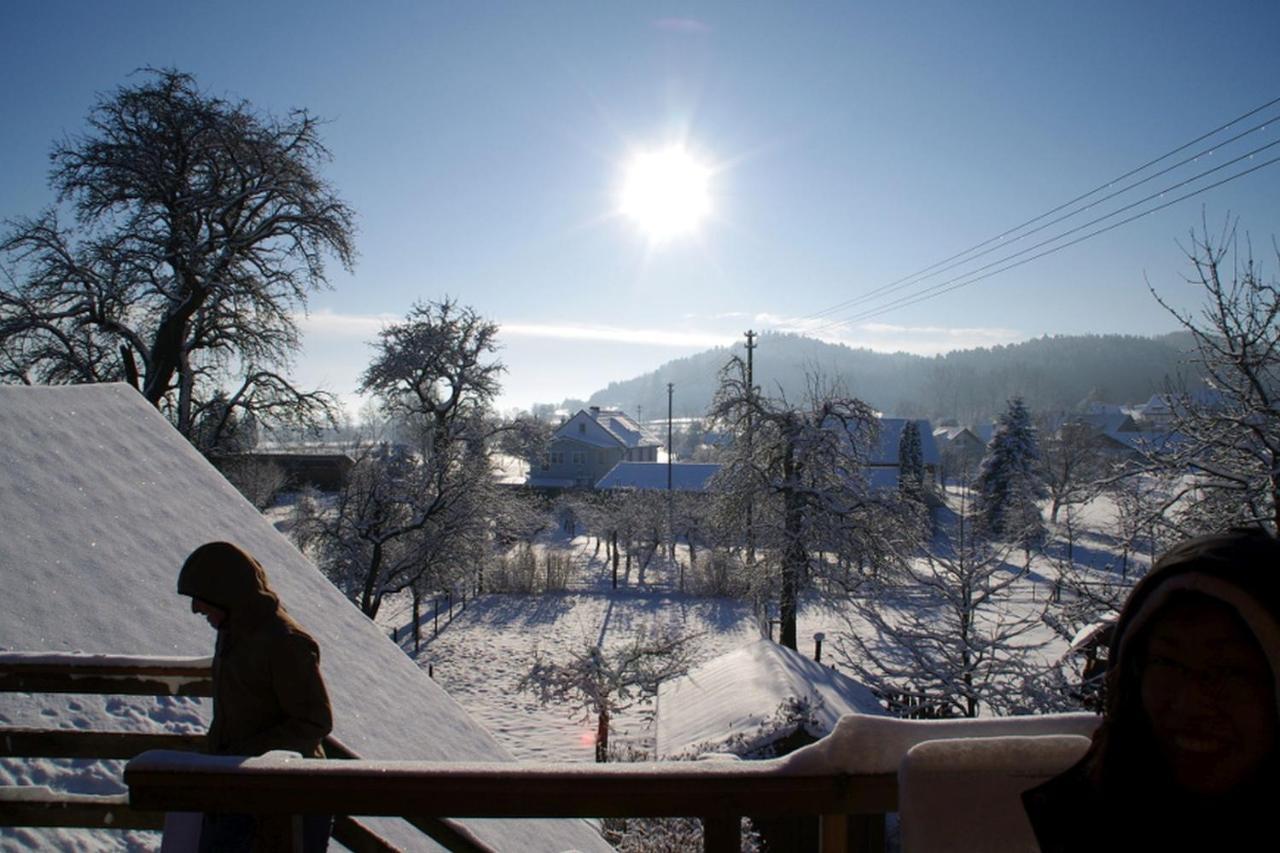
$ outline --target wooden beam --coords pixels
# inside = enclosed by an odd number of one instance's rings
[[[147,750],[159,749],[198,752],[204,748],[206,737],[202,734],[151,733],[61,729],[44,729],[21,727],[0,727],[0,757],[130,759]]]
[[[211,666],[208,659],[151,659],[120,656],[0,652],[0,692],[63,693],[167,696],[212,696]]]
[[[741,818],[737,816],[716,816],[702,818],[703,838],[703,853],[738,853],[741,849]]]
[[[78,795],[24,786],[20,787],[0,787],[0,826],[19,827],[44,827],[87,828],[120,830],[129,829],[162,829],[164,820],[163,813],[134,811],[125,796]]]

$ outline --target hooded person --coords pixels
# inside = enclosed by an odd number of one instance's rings
[[[1273,833],[1273,807],[1280,789],[1280,750],[1278,746],[1280,708],[1280,542],[1264,531],[1239,530],[1185,541],[1162,556],[1131,593],[1117,621],[1110,646],[1104,718],[1085,757],[1065,773],[1023,794],[1023,802],[1041,848],[1046,853],[1117,850],[1221,850],[1253,848]]]
[[[213,668],[213,717],[207,735],[208,752],[220,755],[257,756],[273,750],[290,750],[307,757],[324,758],[322,740],[332,729],[332,710],[320,669],[318,644],[285,610],[268,583],[264,569],[252,556],[229,542],[211,542],[197,548],[185,561],[178,576],[178,593],[192,598],[192,612],[203,614],[217,631]],[[206,815],[201,838],[201,850],[270,850],[280,848],[280,829],[273,820],[257,821],[246,815]],[[308,817],[304,828],[305,850],[323,849],[328,835],[328,817]]]

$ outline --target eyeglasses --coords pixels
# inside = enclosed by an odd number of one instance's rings
[[[1250,668],[1228,665],[1216,665],[1204,667],[1193,666],[1168,656],[1153,654],[1146,658],[1142,672],[1143,681],[1151,687],[1173,691],[1184,690],[1193,683],[1198,684],[1216,696],[1224,700],[1250,695],[1257,691],[1271,689],[1271,679],[1269,673]]]

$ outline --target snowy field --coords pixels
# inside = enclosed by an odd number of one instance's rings
[[[599,641],[606,649],[624,643],[645,627],[668,628],[695,635],[699,662],[727,652],[760,637],[749,601],[680,594],[677,572],[657,555],[642,576],[635,564],[629,577],[620,574],[618,589],[613,591],[603,549],[593,557],[595,538],[580,536],[543,545],[570,555],[577,569],[567,591],[537,595],[491,594],[468,600],[464,609],[455,599],[452,618],[442,610],[436,636],[431,602],[423,601],[421,642],[416,655],[411,631],[411,602],[408,596],[385,600],[377,620],[386,633],[395,628],[400,646],[520,760],[593,761],[594,719],[585,719],[578,708],[541,706],[533,694],[519,688],[538,654],[555,661],[565,661],[572,649]],[[1110,529],[1114,508],[1103,497],[1073,513],[1076,563],[1103,567],[1118,560]],[[846,612],[811,595],[801,606],[798,627],[798,649],[808,656],[813,654],[815,631],[826,634],[823,659],[848,673],[834,658],[838,635],[850,630]],[[1037,614],[1044,608],[1058,572],[1048,557],[1034,556],[1030,570],[1013,588],[1011,607],[1019,614]],[[654,739],[651,701],[616,715],[610,741],[615,748],[652,754]],[[1046,665],[1064,654],[1068,644],[1043,625],[1025,639],[1044,645],[1036,653]],[[687,560],[687,555],[677,550],[677,560]]]

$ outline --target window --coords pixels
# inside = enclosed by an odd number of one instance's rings
[[[564,455],[563,451],[551,451],[549,454],[551,464],[556,465],[564,465]]]
[[[580,422],[578,425],[578,430],[580,434],[585,434],[586,429],[585,424]]]
[[[572,463],[577,466],[585,465],[586,460],[586,453],[582,451],[573,451],[571,455]]]

